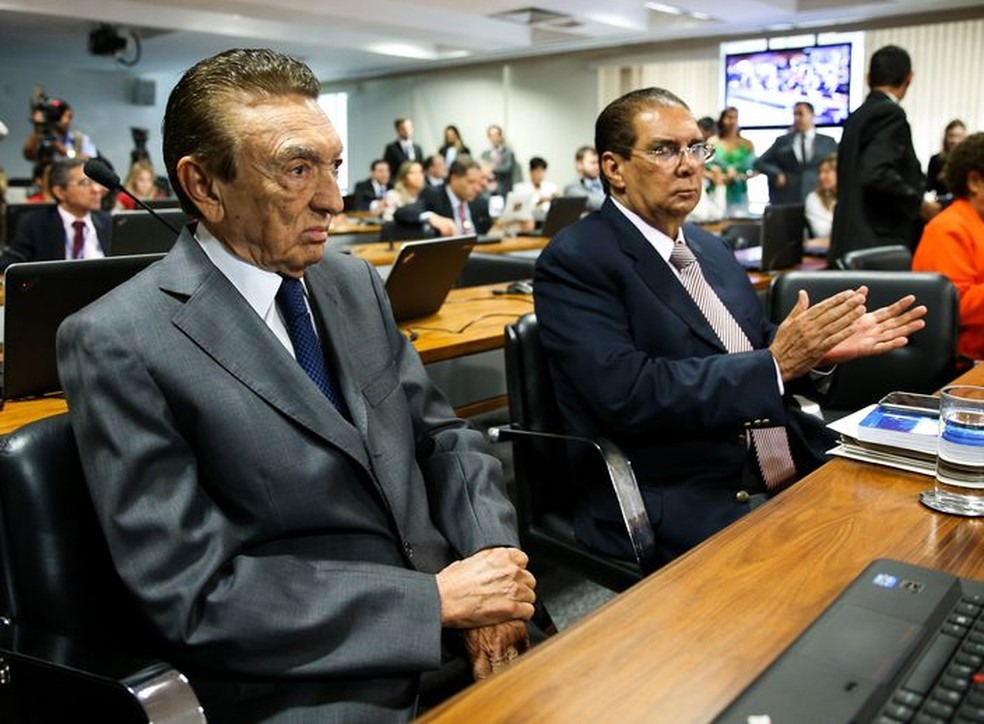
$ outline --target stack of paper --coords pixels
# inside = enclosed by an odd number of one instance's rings
[[[841,436],[841,443],[827,452],[829,454],[892,467],[931,476],[935,474],[937,428],[938,423],[935,417],[885,410],[875,405],[871,405],[828,425]],[[899,420],[910,416],[922,418],[921,420]]]

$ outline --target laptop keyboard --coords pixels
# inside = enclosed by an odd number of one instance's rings
[[[898,724],[904,722],[918,724],[941,724],[947,722],[984,722],[984,596],[970,596],[964,595],[954,607],[915,667],[884,706],[875,721],[879,724]]]

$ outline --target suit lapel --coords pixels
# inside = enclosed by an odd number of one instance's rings
[[[650,289],[662,302],[688,325],[706,343],[724,351],[724,347],[706,319],[682,284],[659,254],[632,223],[615,207],[611,199],[606,199],[601,212],[608,222],[616,227],[616,238],[623,252],[634,259],[635,270]]]
[[[186,227],[173,250],[162,263],[161,290],[185,298],[185,303],[173,318],[173,323],[218,364],[263,400],[299,424],[349,455],[368,471],[369,466],[360,434],[333,407],[223,274],[214,267]],[[241,313],[230,313],[230,309],[240,308]]]

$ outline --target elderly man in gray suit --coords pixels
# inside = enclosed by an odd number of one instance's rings
[[[526,622],[533,614],[535,582],[517,545],[513,509],[502,492],[500,468],[480,433],[458,418],[428,379],[419,357],[395,324],[380,277],[370,266],[350,256],[324,252],[329,222],[343,207],[336,177],[342,150],[339,137],[317,102],[320,85],[306,65],[269,50],[233,50],[205,60],[186,72],[169,97],[163,129],[164,163],[185,211],[195,217],[166,258],[64,323],[58,337],[59,365],[91,494],[118,572],[195,686],[210,721],[403,721],[413,715],[420,673],[437,667],[455,638],[471,655],[478,675],[515,656],[526,644]]]

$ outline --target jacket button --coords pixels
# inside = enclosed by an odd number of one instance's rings
[[[743,504],[749,502],[750,496],[748,492],[744,490],[740,490],[736,495],[736,500],[739,504]]]
[[[406,555],[408,559],[413,559],[414,553],[413,547],[410,542],[404,540],[404,548]]]

